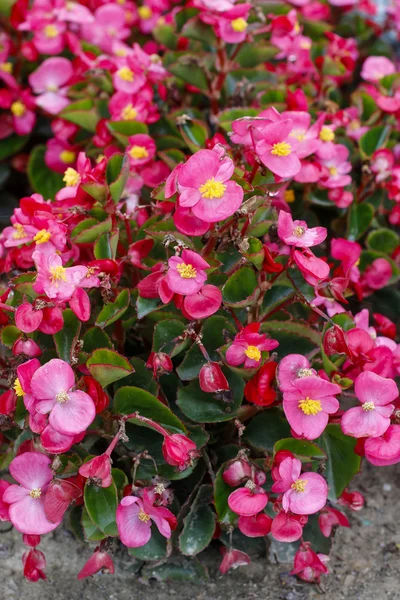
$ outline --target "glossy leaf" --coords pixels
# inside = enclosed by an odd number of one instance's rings
[[[201,485],[188,514],[184,519],[184,524],[183,529],[179,537],[179,548],[182,553],[187,556],[194,556],[206,548],[211,543],[215,528],[215,517],[209,503],[212,497],[212,486],[208,485]]]
[[[104,387],[128,375],[133,372],[133,367],[123,356],[114,351],[107,348],[102,348],[94,351],[89,357],[86,363],[87,368],[93,377]]]
[[[104,328],[110,325],[122,317],[126,311],[129,305],[130,297],[129,292],[126,288],[119,293],[114,302],[110,302],[104,305],[104,306],[98,315],[96,319],[95,325],[99,327]]]
[[[118,502],[116,485],[113,482],[107,489],[86,483],[84,491],[84,500],[86,509],[91,520],[102,532],[109,536],[116,536],[118,533],[116,522],[116,511]]]
[[[53,335],[53,337],[57,353],[59,358],[71,364],[71,360],[75,352],[76,346],[76,342],[78,341],[81,329],[81,321],[76,316],[70,308],[63,311],[64,326],[60,331]]]

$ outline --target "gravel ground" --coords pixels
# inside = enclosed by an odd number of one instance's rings
[[[368,504],[360,513],[350,513],[351,529],[341,529],[337,534],[330,563],[331,574],[323,579],[320,586],[306,585],[289,576],[289,565],[268,563],[260,559],[222,578],[218,573],[219,553],[214,549],[204,552],[200,557],[201,562],[206,565],[209,573],[209,581],[192,583],[184,582],[167,583],[137,576],[131,560],[124,550],[118,551],[116,557],[116,576],[102,575],[83,581],[77,581],[76,575],[90,554],[89,546],[77,543],[68,531],[64,529],[44,537],[41,547],[47,558],[47,581],[34,584],[26,583],[21,573],[21,557],[24,547],[15,531],[1,533],[0,538],[0,600],[99,600],[104,598],[111,600],[148,600],[150,593],[152,600],[169,600],[175,597],[181,600],[309,600],[313,599],[328,600],[398,600],[400,596],[399,586],[400,576],[400,525],[397,520],[398,512],[397,495],[400,490],[399,471],[397,467],[375,469],[367,465],[365,471],[355,482],[354,488],[366,494]]]

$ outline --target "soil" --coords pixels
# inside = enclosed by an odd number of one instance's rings
[[[149,596],[155,600],[232,600],[398,600],[400,596],[400,525],[397,519],[400,484],[399,470],[396,466],[379,469],[366,465],[364,473],[355,480],[353,487],[366,495],[368,504],[361,512],[349,514],[351,529],[342,528],[337,532],[329,566],[331,574],[323,579],[320,586],[304,584],[289,575],[290,565],[269,563],[259,559],[223,577],[218,573],[219,555],[216,550],[206,551],[200,555],[200,561],[207,566],[210,581],[200,582],[163,582],[137,575],[131,559],[124,550],[118,551],[115,557],[116,575],[98,575],[94,578],[78,582],[76,575],[90,555],[89,547],[76,541],[68,530],[60,528],[55,532],[44,537],[40,547],[47,559],[47,580],[34,584],[26,583],[21,572],[21,557],[24,547],[16,531],[3,532],[0,536],[0,600],[103,600],[148,600]]]

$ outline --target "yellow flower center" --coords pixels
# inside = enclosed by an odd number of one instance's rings
[[[7,73],[12,73],[13,66],[11,62],[0,63],[0,70]]]
[[[291,203],[295,201],[295,197],[294,190],[290,189],[292,190],[286,190],[284,193],[284,199],[287,203]]]
[[[51,233],[47,230],[46,229],[42,229],[33,238],[36,243],[39,244],[45,243],[49,241],[51,237]]]
[[[311,376],[313,376],[314,373],[313,373],[312,369],[304,368],[302,369],[300,369],[297,373],[297,377],[300,378]]]
[[[217,181],[213,177],[200,186],[199,191],[203,197],[208,199],[221,198],[224,194],[226,190],[226,185],[221,182]]]
[[[362,409],[367,412],[369,412],[375,409],[375,406],[373,402],[367,402],[362,405]]]
[[[19,117],[23,116],[26,112],[26,107],[21,101],[17,101],[12,103],[11,107],[11,111],[14,116]]]
[[[278,156],[283,157],[287,156],[291,154],[291,146],[289,143],[285,142],[278,142],[273,145],[271,152],[271,154]]]
[[[147,6],[142,6],[138,8],[138,13],[141,19],[146,20],[151,18],[153,13],[152,12],[151,8]]]
[[[308,480],[298,479],[293,483],[292,483],[291,487],[294,491],[299,492],[304,492],[306,487],[307,481]]]
[[[67,186],[75,186],[79,184],[80,180],[80,176],[78,172],[74,169],[70,167],[68,167],[64,173],[63,181],[65,182]]]
[[[134,78],[134,74],[132,70],[125,66],[124,66],[117,71],[117,75],[123,80],[129,82],[133,82]]]
[[[320,139],[325,142],[330,142],[334,140],[335,139],[335,135],[334,131],[330,128],[325,126],[326,127],[322,127],[322,128],[319,135]]]
[[[248,25],[248,24],[245,19],[241,18],[234,19],[231,23],[232,29],[236,32],[241,32],[245,31]]]
[[[125,0],[117,0],[117,3],[121,5],[125,4]]]
[[[249,359],[259,361],[261,357],[261,352],[256,346],[250,345],[245,349],[245,354]]]
[[[321,403],[319,400],[315,400],[311,399],[307,396],[306,398],[299,401],[298,405],[305,415],[316,415],[320,412],[322,411]]]
[[[48,92],[56,92],[58,91],[58,87],[56,85],[52,84],[48,84],[46,88]]]
[[[57,27],[54,25],[50,24],[45,26],[43,31],[45,36],[46,37],[50,39],[57,37],[59,32],[58,31]]]
[[[300,26],[298,21],[296,21],[294,25],[294,31],[297,35],[300,31]]]
[[[331,167],[329,167],[329,171],[331,176],[336,176],[338,172],[337,173],[337,168],[333,166]]]
[[[145,523],[147,523],[150,519],[151,518],[150,515],[149,515],[142,510],[138,513],[138,516],[139,520]]]
[[[22,239],[27,236],[24,228],[20,223],[17,223],[13,225],[14,229],[16,230],[12,237],[14,238],[12,239]]]
[[[121,57],[125,57],[127,55],[127,51],[123,48],[119,48],[114,51],[115,56]]]
[[[56,401],[61,404],[62,404],[69,400],[69,397],[67,392],[65,391],[60,391],[56,396]]]
[[[195,268],[190,264],[181,263],[177,265],[177,270],[181,277],[185,279],[191,279],[196,277],[197,276],[197,272]]]
[[[147,149],[143,146],[139,146],[135,145],[129,150],[129,155],[134,159],[141,159],[146,158],[148,157],[148,153]]]
[[[25,393],[22,388],[19,378],[16,378],[13,387],[15,393],[18,397],[22,397],[26,394]]]
[[[361,124],[359,120],[355,119],[356,120],[351,121],[349,125],[350,130],[354,131],[355,130],[359,129]]]
[[[311,47],[311,42],[308,40],[302,40],[300,44],[301,49],[310,49]]]
[[[292,137],[293,137],[300,141],[303,141],[305,138],[305,134],[299,130],[294,130],[289,134],[291,138]]]
[[[37,499],[39,499],[41,496],[41,488],[38,488],[30,490],[29,494],[32,498]]]
[[[69,150],[65,150],[61,152],[59,157],[63,163],[68,164],[73,163],[76,157],[76,155],[73,151]]]
[[[128,105],[124,107],[121,113],[121,117],[124,121],[135,120],[137,116],[137,110],[131,105],[133,104],[128,104]]]
[[[52,267],[50,268],[51,278],[52,283],[55,283],[57,287],[60,280],[65,282],[66,281],[66,277],[65,273],[66,269],[60,265],[61,266]]]
[[[305,228],[301,226],[296,226],[293,230],[292,234],[296,237],[301,237],[305,232]]]

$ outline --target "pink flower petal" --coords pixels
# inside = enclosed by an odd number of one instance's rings
[[[44,504],[44,498],[43,495],[39,498],[34,498],[28,496],[10,506],[9,511],[10,519],[16,529],[22,533],[28,534],[41,535],[54,530],[60,524],[60,520],[54,523],[49,521],[45,515]]]
[[[62,360],[58,359],[53,359],[38,369],[32,378],[31,385],[33,395],[38,399],[45,400],[53,399],[61,392],[66,392],[74,386],[75,382],[75,378],[74,373],[69,364]]]
[[[34,452],[25,452],[12,460],[9,467],[10,473],[15,480],[24,487],[29,490],[33,489],[44,488],[51,480],[53,476],[53,473],[49,467],[51,459],[42,453]]]
[[[49,421],[50,425],[57,431],[62,434],[69,436],[73,436],[86,430],[93,421],[96,414],[95,406],[91,397],[85,392],[79,390],[68,394],[69,399],[62,403],[56,403],[50,414]]]

